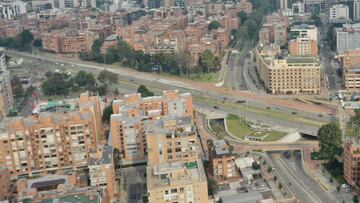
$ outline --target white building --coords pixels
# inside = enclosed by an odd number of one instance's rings
[[[341,4],[336,4],[332,6],[331,7],[329,10],[329,19],[331,20],[348,19],[349,19],[349,7],[347,5]]]
[[[354,0],[353,5],[353,20],[360,20],[360,0]]]
[[[26,12],[26,5],[28,4],[19,0],[11,1],[13,0],[1,0],[0,3],[0,19],[2,18],[6,18],[10,19],[16,16],[27,13]]]
[[[360,23],[356,24],[346,24],[341,28],[335,28],[336,44],[337,53],[340,54],[344,53],[344,52],[349,50],[360,49]]]
[[[294,16],[295,15],[303,15],[305,12],[305,7],[304,3],[299,1],[300,2],[296,2],[292,4],[292,8]]]

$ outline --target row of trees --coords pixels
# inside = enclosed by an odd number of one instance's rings
[[[44,94],[52,96],[57,95],[68,95],[72,91],[87,90],[92,92],[97,93],[101,96],[106,94],[109,90],[112,85],[117,83],[118,79],[118,75],[110,73],[109,71],[103,70],[98,76],[96,80],[95,76],[90,72],[80,71],[72,78],[69,74],[63,73],[46,72],[46,79],[42,82],[41,88]],[[115,89],[113,94],[118,94],[117,88]]]
[[[233,41],[239,43],[241,49],[243,48],[244,44],[246,44],[249,40],[253,40],[255,38],[253,37],[258,37],[258,33],[262,25],[262,20],[268,13],[273,11],[276,10],[276,1],[274,0],[269,0],[265,1],[261,0],[252,0],[253,7],[253,11],[249,17],[246,13],[247,12],[242,11],[238,13],[238,17],[241,23],[241,27],[237,30],[232,32],[234,38]]]
[[[34,37],[32,33],[28,30],[25,30],[20,33],[14,38],[12,37],[4,38],[0,37],[0,47],[5,47],[9,49],[15,49],[21,51],[31,51],[31,50],[33,46],[38,48],[42,47],[42,43],[41,39],[34,39]]]
[[[90,61],[95,61],[99,63],[111,64],[115,63],[119,63],[123,66],[145,72],[163,72],[178,75],[188,75],[192,73],[210,72],[216,69],[219,65],[219,60],[210,50],[206,50],[200,57],[199,64],[195,65],[193,64],[191,56],[187,53],[167,54],[169,53],[160,53],[150,56],[149,54],[145,54],[141,51],[137,51],[133,49],[129,44],[124,41],[120,41],[117,45],[109,49],[107,53],[103,55],[100,51],[103,41],[100,39],[96,39],[93,44],[90,52],[86,52],[80,53],[79,57],[83,60]]]

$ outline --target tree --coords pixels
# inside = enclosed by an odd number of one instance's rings
[[[34,39],[34,37],[32,33],[28,30],[24,30],[19,34],[17,35],[17,39],[20,45],[23,46],[27,46],[32,43],[32,42]]]
[[[94,41],[91,47],[92,52],[96,53],[100,53],[100,49],[103,43],[103,40],[99,38],[95,40]]]
[[[69,86],[70,86],[66,79],[67,79],[66,75],[65,74],[57,73],[53,73],[48,75],[50,76],[42,83],[41,88],[45,95],[67,95],[69,91]]]
[[[97,78],[100,82],[105,84],[106,83],[110,84],[113,83],[117,83],[118,81],[118,75],[108,71],[109,70],[104,70],[100,72]]]
[[[214,179],[210,178],[208,180],[208,193],[212,195],[216,193],[218,189],[218,184]]]
[[[318,135],[320,151],[319,151],[322,156],[324,157],[333,158],[335,154],[337,154],[341,151],[342,141],[341,136],[341,132],[340,128],[338,124],[332,122],[332,123],[327,124],[322,126],[318,131],[317,135]]]
[[[278,188],[281,189],[283,188],[281,187],[283,187],[281,182],[278,183]]]
[[[247,20],[248,16],[246,12],[245,11],[241,11],[237,14],[238,16],[238,17],[240,20],[241,24],[242,24]]]
[[[220,24],[218,21],[211,21],[209,25],[208,26],[208,30],[218,29],[221,25]]]
[[[148,88],[147,90],[147,87],[143,85],[140,85],[137,90],[137,92],[141,94],[142,97],[147,97],[154,96],[154,93],[149,90]]]
[[[110,122],[110,118],[113,113],[113,109],[111,104],[110,106],[107,106],[103,111],[102,121],[105,123],[109,123]]]
[[[354,195],[352,200],[353,200],[354,203],[359,203],[358,196],[359,195]]]
[[[17,76],[14,76],[11,80],[11,85],[12,91],[15,97],[19,97],[23,96],[24,92],[24,88],[23,90],[22,84],[20,80]]]
[[[40,39],[35,39],[33,43],[33,46],[40,48],[44,45],[42,45],[42,40]]]
[[[193,68],[192,59],[190,55],[187,53],[181,52],[175,55],[175,60],[178,65],[180,69],[180,73],[181,75],[184,73],[184,69],[187,76],[188,75],[189,75]]]
[[[204,70],[207,71],[209,73],[212,68],[214,68],[215,64],[215,58],[211,50],[207,49],[202,53],[202,54],[200,58],[200,65],[202,68],[204,72]]]
[[[359,138],[360,136],[360,112],[356,112],[354,116],[352,117],[351,118],[347,124],[346,135],[355,138]]]
[[[74,76],[74,81],[79,87],[83,87],[89,90],[90,89],[94,87],[96,82],[95,76],[90,72],[88,73],[84,71],[79,71],[75,77]]]

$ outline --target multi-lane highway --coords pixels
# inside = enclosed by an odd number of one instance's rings
[[[180,79],[176,79],[173,77],[164,77],[158,74],[142,73],[129,69],[92,63],[63,59],[65,58],[54,58],[54,56],[40,55],[36,55],[11,51],[7,51],[9,55],[20,57],[29,58],[33,60],[41,60],[42,64],[47,65],[50,63],[58,62],[71,65],[73,69],[91,71],[95,73],[105,69],[119,75],[120,86],[125,89],[135,89],[139,84],[143,84],[157,91],[161,91],[167,89],[179,89],[185,92],[192,92],[196,105],[201,105],[209,107],[209,105],[213,104],[230,113],[236,111],[246,117],[252,117],[256,120],[263,121],[268,124],[272,124],[283,125],[287,127],[294,125],[298,128],[307,128],[311,129],[315,125],[302,125],[295,121],[287,120],[286,116],[278,120],[284,120],[284,122],[278,121],[271,116],[277,114],[289,114],[289,116],[296,114],[302,120],[313,120],[327,122],[334,117],[330,113],[334,111],[324,106],[311,105],[267,95],[260,95],[233,90],[229,91],[224,88],[215,87],[214,85]],[[267,115],[261,115],[264,110],[271,113]],[[239,100],[243,107],[245,104],[247,108],[240,108]],[[234,109],[234,105],[239,107],[239,109]],[[253,111],[263,110],[257,113]],[[322,114],[321,118],[318,114]]]

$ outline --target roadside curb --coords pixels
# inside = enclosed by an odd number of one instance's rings
[[[302,163],[302,167],[306,174],[318,183],[324,191],[328,191],[329,190],[327,186],[320,181],[319,178],[316,177],[310,169],[309,171],[309,168],[305,160],[305,158],[303,150],[301,150]]]

